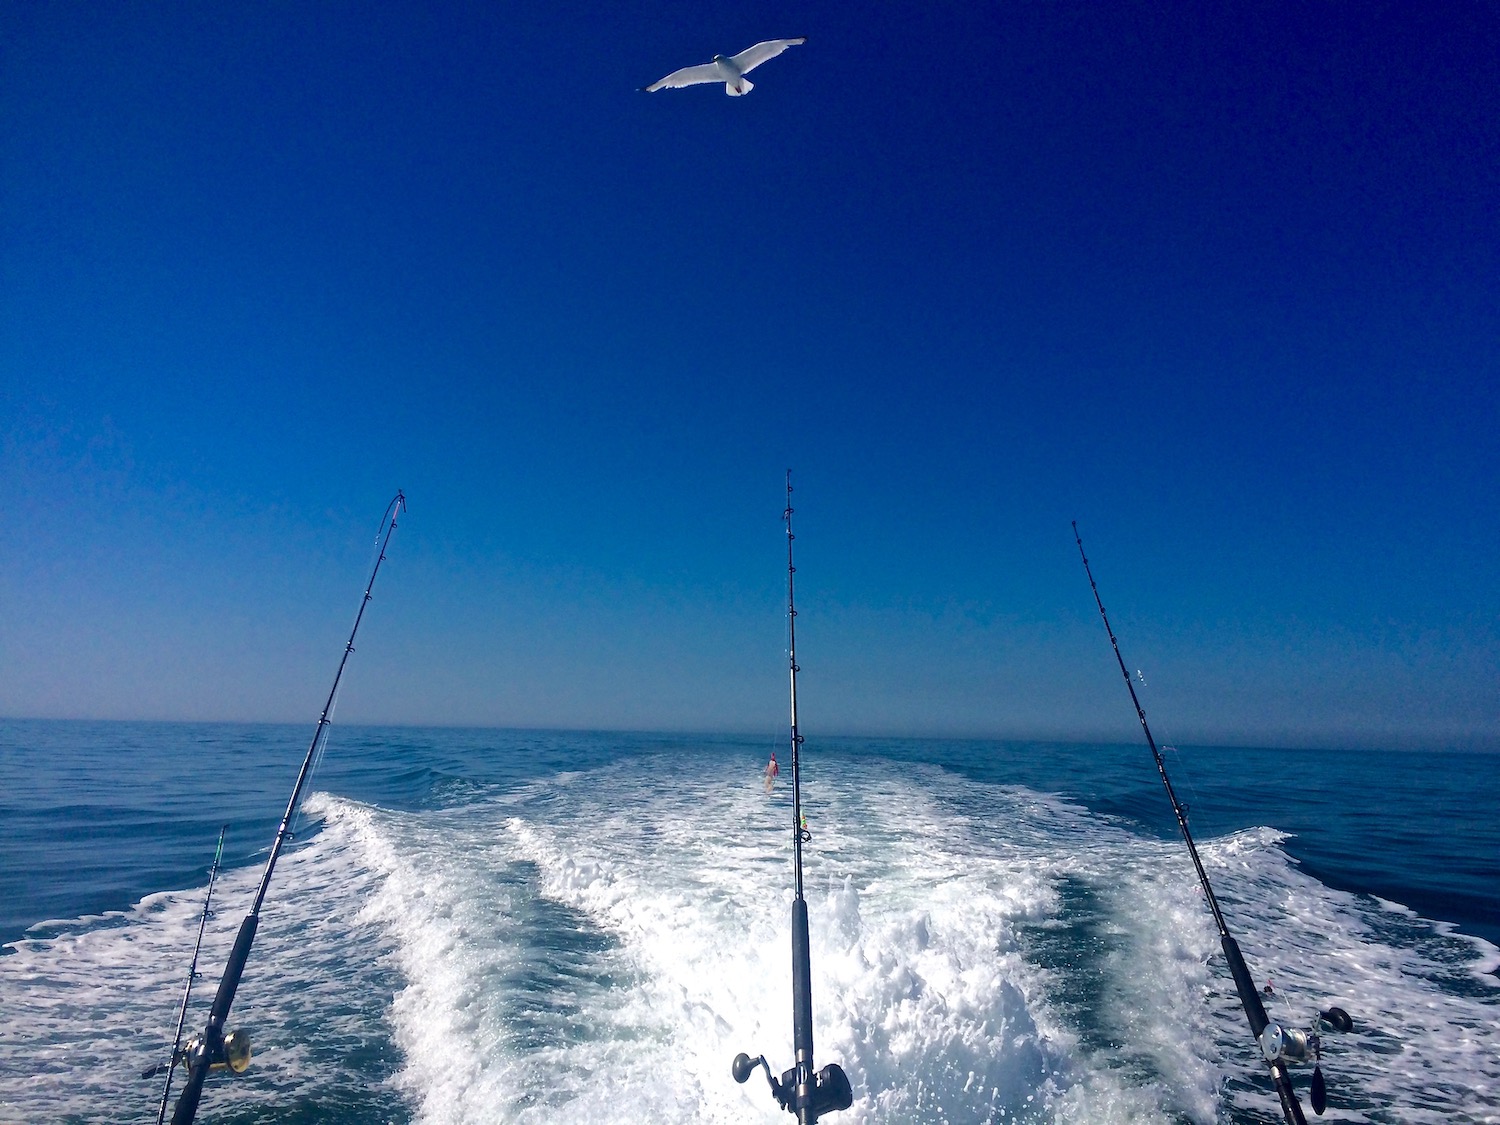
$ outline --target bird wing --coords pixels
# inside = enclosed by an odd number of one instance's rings
[[[791,46],[806,43],[806,37],[793,38],[765,41],[759,43],[732,57],[731,61],[742,74],[749,72],[766,61],[775,57]]]
[[[649,92],[665,88],[679,88],[697,84],[725,81],[716,63],[711,62],[679,69],[643,89]]]

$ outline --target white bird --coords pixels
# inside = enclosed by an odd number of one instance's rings
[[[743,76],[768,60],[775,57],[791,46],[806,43],[805,37],[760,42],[732,57],[716,55],[712,62],[683,68],[642,89],[650,93],[665,88],[679,88],[702,83],[724,82],[728,96],[739,96],[750,92],[754,85]]]

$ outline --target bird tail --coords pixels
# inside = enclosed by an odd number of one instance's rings
[[[726,84],[726,93],[730,96],[741,96],[750,92],[753,88],[753,83],[748,79],[741,76],[736,83]]]

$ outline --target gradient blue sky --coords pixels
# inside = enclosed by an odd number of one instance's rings
[[[1070,536],[1077,518],[1128,661],[1147,672],[1147,711],[1167,738],[1264,744],[1500,745],[1500,390],[1500,10],[1492,3],[1019,3],[965,4],[6,4],[0,10],[0,715],[313,720],[355,611],[381,509],[398,486],[411,498],[342,696],[341,721],[780,731],[785,720],[783,471],[795,470],[803,724],[815,731],[1136,738],[1135,725]],[[753,95],[730,100],[716,87],[637,93],[665,72],[773,37],[810,37],[756,73]]]

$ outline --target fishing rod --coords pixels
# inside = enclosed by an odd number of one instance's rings
[[[790,707],[790,744],[793,800],[792,833],[794,865],[794,897],[792,908],[793,1028],[796,1065],[775,1079],[763,1054],[753,1059],[741,1052],[732,1062],[732,1073],[736,1083],[744,1084],[757,1064],[763,1068],[775,1100],[798,1119],[799,1125],[812,1125],[824,1114],[850,1108],[853,1102],[852,1087],[839,1064],[830,1064],[814,1072],[812,1007],[810,977],[810,949],[807,910],[803,889],[803,844],[811,839],[802,816],[800,797],[800,748],[804,740],[799,732],[796,681],[799,669],[795,653],[795,611],[791,487],[789,469],[786,480],[787,505],[784,512],[787,540]]]
[[[291,824],[299,808],[302,793],[327,734],[339,685],[376,579],[399,515],[406,511],[405,494],[398,490],[383,516],[379,551],[331,688],[278,829],[252,905],[240,927],[225,968],[203,1033],[190,1039],[183,1050],[190,1074],[173,1112],[172,1125],[192,1125],[209,1069],[227,1068],[236,1075],[248,1068],[250,1057],[249,1037],[242,1031],[232,1031],[226,1036],[223,1030],[257,932],[260,912],[274,869],[286,842],[292,837]]]
[[[175,1068],[182,1059],[181,1037],[194,980],[198,977],[197,964],[207,921],[210,915],[210,906],[217,875],[219,871],[225,834],[227,830],[227,826],[221,828],[213,862],[210,869],[207,892],[200,916],[196,942],[182,998],[172,1046],[166,1063],[156,1064],[142,1072],[142,1078],[149,1078],[165,1069],[166,1075],[157,1117],[157,1125],[161,1125],[165,1118]]]
[[[1286,1062],[1314,1060],[1310,1099],[1316,1114],[1321,1115],[1326,1107],[1326,1090],[1321,1070],[1321,1043],[1318,1033],[1286,1028],[1269,1019],[1237,942],[1229,932],[1189,828],[1185,810],[1177,798],[1107,616],[1074,520],[1072,527],[1088,580],[1141,726],[1173,810],[1219,934],[1221,945],[1250,1027],[1270,1071],[1287,1125],[1306,1125]],[[1320,1013],[1320,1019],[1341,1031],[1352,1030],[1352,1020],[1342,1008],[1333,1007]]]

